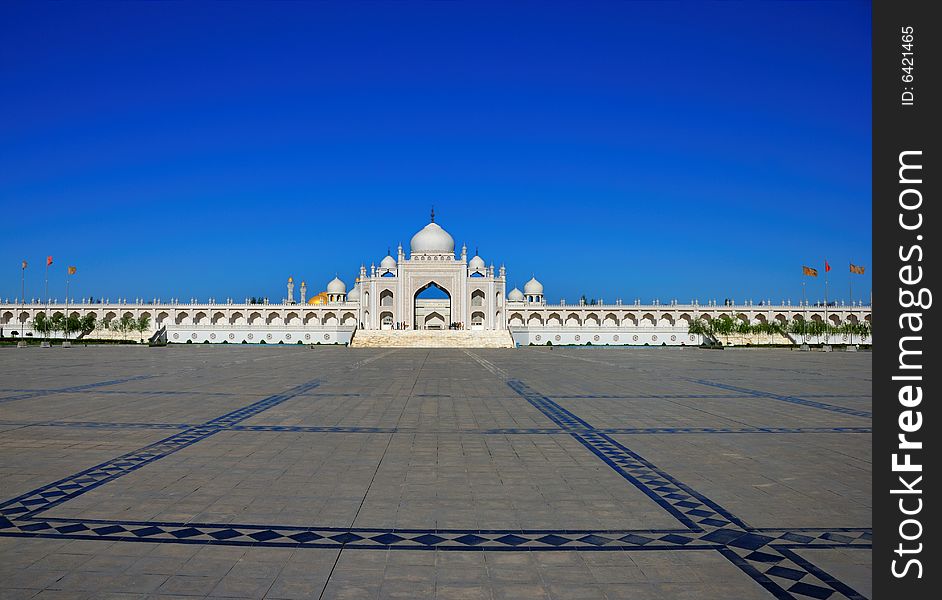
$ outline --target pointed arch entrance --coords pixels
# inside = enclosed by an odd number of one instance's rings
[[[449,325],[453,322],[451,306],[452,295],[445,288],[435,282],[431,281],[417,290],[414,296],[413,309],[413,321],[415,329],[448,329]]]

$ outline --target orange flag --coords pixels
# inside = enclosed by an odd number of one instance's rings
[[[53,258],[50,254],[48,257],[47,255],[47,263],[46,261],[47,266],[51,266],[49,265],[53,264]]]
[[[803,274],[807,276],[817,277],[818,273],[816,269],[805,266],[802,267],[803,271]]]
[[[76,273],[77,269],[75,266],[69,266],[68,269],[68,273],[69,275],[73,275]]]
[[[865,274],[865,267],[863,266],[858,266],[851,263],[850,266],[850,273],[861,274],[861,275]]]
[[[23,260],[22,263],[22,269],[26,269],[28,265],[27,261]]]

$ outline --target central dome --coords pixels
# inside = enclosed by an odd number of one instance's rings
[[[454,253],[455,243],[451,235],[437,224],[433,222],[431,222],[413,236],[410,243],[411,253]]]

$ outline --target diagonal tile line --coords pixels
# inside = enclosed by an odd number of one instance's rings
[[[866,600],[865,596],[857,592],[852,588],[805,559],[791,550],[779,545],[772,547],[790,560],[812,574],[814,576],[851,600]]]
[[[252,417],[298,395],[315,388],[321,383],[316,379],[295,387],[285,392],[268,397],[161,440],[24,494],[0,504],[0,516],[32,516],[84,493],[198,442],[221,431],[225,428]]]
[[[827,599],[836,592],[855,600],[860,597],[854,590],[793,553],[787,555],[771,545],[778,538],[753,531],[746,524],[713,501],[676,480],[606,434],[600,432],[580,418],[518,380],[513,379],[501,368],[466,351],[477,362],[504,381],[507,385],[590,450],[684,524],[704,533],[703,540],[721,544],[717,550],[776,597],[782,599],[806,598]],[[793,397],[779,396],[702,380],[690,380],[733,391],[853,414],[861,412]],[[856,416],[871,416],[865,412]]]
[[[62,503],[106,483],[235,425],[296,396],[302,395],[319,386],[320,381],[315,379],[279,394],[273,395],[190,428],[164,439],[16,497],[0,504],[0,516],[13,517],[29,517]],[[396,350],[390,350],[355,362],[347,367],[351,371],[389,355]],[[89,385],[109,385],[122,381],[151,378],[156,376],[140,376],[133,378]],[[187,373],[196,369],[186,369]]]
[[[685,525],[695,530],[704,527],[721,527],[731,523],[744,528],[748,527],[742,521],[715,503],[677,480],[606,434],[600,432],[583,420],[548,398],[540,394],[521,381],[510,379],[507,385],[552,420],[565,429],[568,433],[641,491]]]
[[[807,598],[822,600],[832,597],[836,592],[851,600],[865,600],[864,596],[852,588],[784,546],[776,544],[755,548],[730,544],[718,550],[721,554],[776,597],[784,599]]]
[[[805,399],[799,397],[782,395],[725,384],[702,379],[684,378],[688,381],[704,385],[751,395],[752,397],[765,398],[801,405],[828,411],[855,416],[868,418],[872,418],[872,413],[867,411],[863,411],[835,405]]]
[[[139,375],[136,376],[87,384],[67,387],[42,390],[37,390],[17,395],[0,398],[0,403],[4,403],[13,401],[45,396],[62,393],[80,392],[106,386],[117,385],[134,381],[150,379],[155,375]]]

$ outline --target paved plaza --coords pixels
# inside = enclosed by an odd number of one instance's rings
[[[871,593],[871,354],[677,348],[377,349],[192,345],[167,347],[7,348],[0,350],[0,598],[299,598],[600,599],[631,598],[863,598]]]

